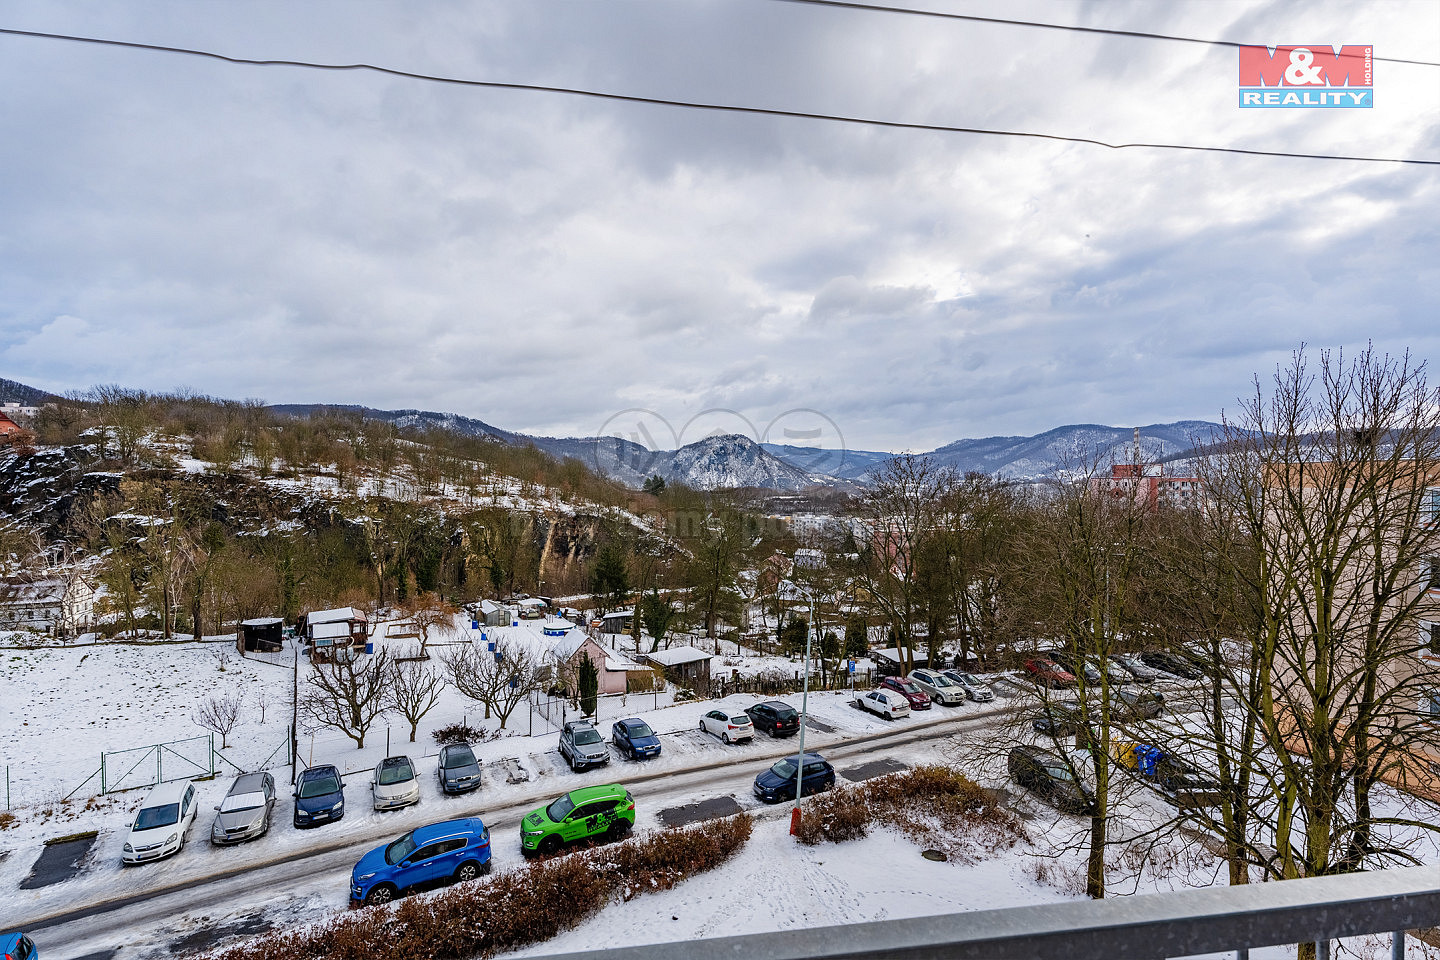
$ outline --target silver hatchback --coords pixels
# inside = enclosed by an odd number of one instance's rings
[[[275,784],[272,775],[266,772],[240,774],[233,783],[221,804],[215,808],[218,812],[211,830],[211,843],[218,845],[229,845],[257,838],[268,832],[276,799]]]

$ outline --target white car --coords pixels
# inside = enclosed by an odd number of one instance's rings
[[[419,782],[415,767],[407,756],[385,758],[377,765],[371,786],[375,810],[398,809],[418,802],[420,798]]]
[[[122,862],[128,865],[163,859],[176,853],[183,848],[189,831],[197,816],[196,789],[191,781],[158,784],[147,794],[132,823],[122,851]]]
[[[977,702],[988,702],[994,700],[995,694],[988,685],[971,674],[957,670],[946,670],[943,675],[964,690],[966,696]]]
[[[966,701],[966,694],[964,690],[941,672],[921,669],[910,672],[909,678],[935,702],[947,705],[957,705]]]
[[[700,730],[717,736],[727,744],[742,740],[753,740],[755,734],[752,721],[746,713],[740,710],[717,710],[708,711],[700,720],[699,725]]]
[[[858,707],[889,719],[910,715],[911,710],[909,700],[904,694],[891,690],[874,690],[857,697],[855,702]]]

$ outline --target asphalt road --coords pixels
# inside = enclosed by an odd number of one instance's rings
[[[30,934],[48,960],[162,955],[206,948],[219,940],[286,922],[312,920],[345,907],[350,870],[361,855],[378,844],[377,838],[368,837],[316,848],[285,860],[220,870],[173,886],[79,904],[63,912],[5,923]],[[795,749],[793,740],[762,744],[766,749],[685,770],[630,776],[622,778],[642,809],[650,811],[728,799],[743,810],[761,807],[751,793],[752,778],[770,761]],[[946,710],[913,723],[897,722],[896,729],[817,747],[838,767],[843,760],[858,763],[920,741],[940,740],[967,730],[1000,724],[1010,711],[1003,706],[998,711]],[[523,802],[486,811],[484,817],[495,838],[494,855],[497,870],[521,864],[518,838],[520,819],[538,803],[533,797]]]

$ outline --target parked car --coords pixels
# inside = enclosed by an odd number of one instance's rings
[[[553,854],[565,843],[600,836],[610,839],[619,839],[631,830],[635,822],[634,799],[619,783],[578,789],[565,794],[546,806],[535,809],[523,818],[520,826],[522,853],[529,855],[536,853]]]
[[[295,801],[293,824],[297,828],[317,825],[321,823],[342,819],[344,815],[343,781],[339,771],[334,765],[320,765],[305,769],[295,784],[293,793]]]
[[[796,765],[794,756],[780,760],[756,776],[753,786],[754,795],[763,802],[777,802],[795,797],[796,775]],[[819,754],[805,753],[801,775],[802,796],[831,789],[835,785],[836,776],[834,768]]]
[[[1085,815],[1093,813],[1095,806],[1093,793],[1088,786],[1076,779],[1069,765],[1063,758],[1041,748],[1028,745],[1020,745],[1011,749],[1008,756],[1008,771],[1014,781],[1063,812]]]
[[[1095,671],[1097,677],[1103,672],[1108,678],[1109,685],[1116,686],[1134,682],[1131,674],[1122,667],[1107,658],[1102,658],[1097,655],[1090,654],[1084,657],[1084,663]]]
[[[661,752],[661,743],[651,727],[644,721],[634,718],[616,721],[612,727],[612,740],[615,746],[622,754],[632,760],[658,756]]]
[[[900,693],[906,697],[912,710],[926,710],[931,708],[931,698],[913,682],[908,679],[898,676],[887,676],[877,684],[877,688],[890,690]]]
[[[952,669],[943,672],[944,676],[960,687],[968,698],[977,702],[988,702],[994,700],[995,694],[988,685],[971,674],[963,671]]]
[[[908,679],[932,701],[947,705],[960,705],[968,698],[963,688],[950,679],[942,672],[922,669],[912,671]]]
[[[376,767],[371,785],[374,808],[378,810],[397,809],[420,802],[420,791],[417,771],[408,756],[398,756],[384,759]]]
[[[910,699],[903,694],[889,689],[877,689],[857,696],[855,703],[857,707],[876,714],[887,719],[894,719],[904,716],[908,716],[911,712]]]
[[[478,788],[482,784],[481,768],[469,743],[462,742],[442,746],[439,755],[437,775],[443,794],[458,794]]]
[[[800,714],[789,704],[776,700],[772,700],[756,704],[746,709],[746,713],[750,718],[755,729],[765,732],[774,738],[795,734],[800,728]]]
[[[1122,690],[1114,692],[1114,715],[1123,720],[1153,719],[1163,713],[1165,700],[1162,694],[1150,691],[1141,691]]]
[[[1158,670],[1189,680],[1198,680],[1203,678],[1205,674],[1194,662],[1187,658],[1169,651],[1148,651],[1140,655],[1141,660],[1146,664]]]
[[[1153,682],[1163,676],[1160,672],[1142,661],[1137,654],[1114,654],[1109,658],[1115,663],[1129,673],[1136,682],[1145,683]]]
[[[40,954],[33,941],[23,933],[17,932],[0,934],[0,954],[6,960],[38,960]]]
[[[122,849],[122,862],[127,866],[166,858],[182,850],[197,815],[196,790],[192,781],[160,783],[149,791],[130,825],[129,833]]]
[[[1057,736],[1074,735],[1084,728],[1084,715],[1077,706],[1067,704],[1052,704],[1044,707],[1032,717],[1032,726],[1035,732]]]
[[[1112,755],[1118,764],[1154,784],[1173,802],[1180,806],[1212,806],[1220,801],[1220,785],[1218,780],[1186,761],[1157,746],[1115,741],[1111,747]]]
[[[1047,657],[1043,656],[1036,656],[1026,660],[1023,665],[1024,672],[1038,685],[1048,688],[1061,688],[1074,686],[1076,682],[1075,676]]]
[[[1088,685],[1099,685],[1101,681],[1101,675],[1097,667],[1087,661],[1082,657],[1077,656],[1065,650],[1052,650],[1046,654],[1053,662],[1077,679],[1083,674]]]
[[[728,744],[742,740],[753,740],[755,731],[752,721],[745,712],[737,710],[717,710],[708,711],[700,720],[699,725],[700,730],[716,736]]]
[[[587,721],[570,721],[565,724],[560,735],[559,744],[559,751],[569,764],[572,770],[577,772],[592,767],[609,764],[610,753],[600,733]]]
[[[244,773],[235,779],[221,803],[215,807],[217,815],[212,826],[211,843],[218,845],[229,845],[257,838],[268,832],[276,800],[276,790],[273,776],[267,772]]]
[[[480,818],[463,818],[416,828],[392,842],[375,848],[364,855],[352,870],[349,901],[353,906],[386,904],[407,889],[468,881],[490,872],[492,863],[489,831]]]

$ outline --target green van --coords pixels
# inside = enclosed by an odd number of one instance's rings
[[[562,844],[594,837],[616,840],[628,833],[635,824],[635,808],[633,798],[622,785],[612,784],[576,789],[562,796],[546,806],[538,808],[524,817],[520,827],[522,851],[526,856],[538,853],[549,855],[555,853]]]

